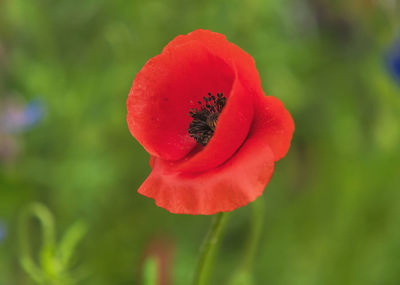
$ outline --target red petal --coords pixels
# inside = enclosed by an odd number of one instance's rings
[[[161,54],[149,60],[136,77],[130,92],[127,103],[128,112],[127,119],[129,128],[132,134],[150,154],[168,160],[177,160],[183,158],[196,144],[195,140],[188,135],[188,127],[191,119],[188,114],[191,108],[199,107],[198,102],[210,92],[215,94],[222,92],[228,97],[235,77],[231,67],[222,59],[210,53],[208,49],[198,42],[189,41],[183,45],[172,47]]]
[[[198,215],[199,214],[208,215],[223,211],[230,211],[254,201],[257,197],[261,195],[266,185],[269,181],[272,175],[274,167],[274,158],[269,146],[264,142],[255,136],[246,140],[245,144],[241,147],[237,154],[224,164],[210,171],[197,174],[169,173],[170,163],[157,158],[152,172],[138,190],[141,194],[154,199],[157,205],[173,213]]]
[[[224,35],[206,30],[198,29],[186,35],[182,35],[178,36],[170,42],[168,44],[164,49],[165,50],[176,47],[191,41],[197,41],[202,43],[209,48],[212,53],[232,63],[238,71],[239,77],[247,88],[251,91],[262,94],[262,90],[260,78],[253,58],[243,50],[234,44],[227,41]]]
[[[273,96],[261,96],[255,98],[255,110],[254,121],[250,132],[250,136],[255,132],[263,134],[266,141],[270,147],[274,155],[276,161],[285,156],[290,146],[290,142],[294,131],[294,122],[289,112],[285,108],[282,102]]]

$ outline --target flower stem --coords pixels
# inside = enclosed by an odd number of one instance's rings
[[[230,285],[244,285],[242,284],[250,285],[254,284],[252,273],[253,266],[255,257],[259,243],[262,231],[264,218],[264,203],[261,196],[258,200],[252,203],[252,211],[253,209],[252,217],[251,226],[247,240],[242,261],[238,269],[231,280]]]
[[[243,259],[242,270],[249,272],[251,271],[257,250],[262,231],[264,219],[264,202],[261,196],[258,200],[253,202],[252,207],[253,212],[252,216],[251,227],[246,247],[244,261]]]
[[[223,232],[228,213],[221,212],[213,216],[213,222],[209,231],[204,241],[196,271],[194,280],[193,285],[204,285],[208,284],[209,279],[214,258],[216,254],[220,240],[220,238]]]

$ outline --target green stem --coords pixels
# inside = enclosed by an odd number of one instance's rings
[[[238,269],[231,280],[230,285],[250,285],[254,284],[253,280],[252,271],[253,266],[262,231],[264,218],[264,203],[261,197],[256,201],[252,203],[252,208],[253,212],[252,215],[251,225],[245,247],[243,259]]]
[[[250,233],[248,238],[245,252],[245,256],[242,265],[242,270],[245,271],[250,272],[253,266],[254,261],[262,231],[264,219],[264,202],[261,196],[258,200],[253,202],[252,205],[253,213],[252,217]]]
[[[200,256],[194,280],[194,285],[204,285],[208,284],[209,279],[214,258],[216,254],[220,240],[228,214],[228,213],[221,212],[215,215],[210,230],[207,235],[204,242]]]

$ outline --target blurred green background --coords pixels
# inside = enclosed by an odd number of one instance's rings
[[[185,285],[190,282],[201,242],[210,224],[210,217],[175,215],[155,206],[152,200],[141,196],[136,191],[149,172],[148,155],[129,133],[125,120],[127,95],[135,75],[149,58],[157,54],[174,37],[202,27],[225,34],[229,40],[247,51],[255,58],[265,92],[281,99],[294,118],[296,129],[289,154],[276,164],[276,171],[261,200],[265,207],[263,231],[253,270],[255,284],[323,285],[352,284],[400,284],[400,86],[394,78],[399,75],[387,68],[387,56],[400,33],[400,2],[395,0],[313,0],[305,1],[217,0],[186,1],[180,0],[119,1],[93,0],[2,0],[0,4],[0,109],[4,126],[0,130],[0,285],[35,284],[19,263],[19,238],[31,243],[36,262],[41,241],[39,224],[32,218],[23,238],[18,228],[20,214],[34,201],[46,205],[54,216],[58,242],[74,222],[81,221],[88,229],[73,252],[71,273],[78,272],[84,277],[78,284],[139,284],[143,258],[147,252],[160,248],[170,265],[172,284]],[[250,205],[233,212],[214,269],[212,284],[227,284],[241,260],[252,212]]]

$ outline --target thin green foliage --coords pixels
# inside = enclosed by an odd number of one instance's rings
[[[41,285],[75,285],[79,280],[71,272],[72,258],[76,252],[76,247],[78,243],[83,237],[87,231],[86,226],[82,221],[73,224],[67,231],[58,245],[56,242],[55,231],[55,223],[54,218],[50,211],[43,204],[37,203],[32,203],[24,208],[20,216],[18,238],[19,236],[20,258],[20,264],[36,284]],[[31,219],[38,219],[42,235],[42,239],[37,258],[36,259],[32,249],[30,229]],[[39,263],[35,262],[38,258]]]

